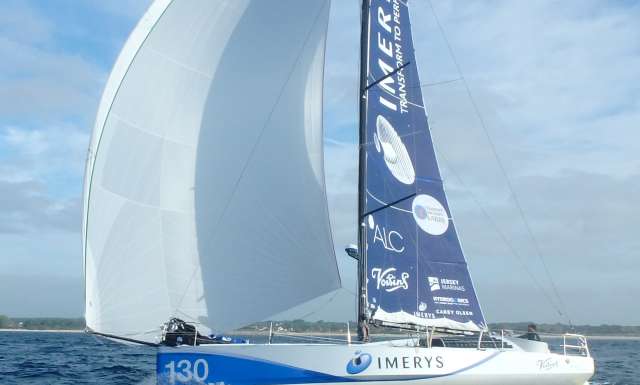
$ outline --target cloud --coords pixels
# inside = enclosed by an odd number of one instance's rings
[[[0,270],[4,275],[0,279],[0,306],[14,315],[78,316],[81,310],[82,293],[80,281],[82,264],[80,234],[82,179],[90,132],[99,98],[112,63],[137,17],[127,11],[136,7],[131,1],[107,11],[99,7],[92,9],[84,3],[61,1],[54,3],[10,0],[3,3],[0,19],[0,145],[0,245]],[[16,298],[15,292],[26,294]]]
[[[353,143],[357,142],[357,131],[359,106],[358,101],[360,47],[359,1],[332,1],[327,40],[325,64],[324,99],[325,135],[330,138]]]
[[[635,22],[640,14],[640,7],[603,6],[598,2],[566,2],[561,4],[546,2],[497,2],[490,7],[481,1],[464,5],[449,1],[436,1],[434,6],[486,125],[486,133],[461,82],[424,88],[434,136],[453,210],[481,299],[486,299],[494,319],[513,319],[512,307],[497,306],[505,301],[532,301],[539,305],[529,316],[558,320],[545,299],[526,275],[521,263],[504,244],[482,211],[490,215],[547,292],[552,293],[551,285],[526,229],[509,186],[510,182],[569,312],[587,323],[596,319],[583,309],[598,307],[607,309],[616,322],[639,322],[640,312],[630,314],[623,298],[629,289],[629,272],[640,268],[634,254],[638,244],[632,230],[640,225],[634,202],[638,185],[638,143],[636,130],[639,119],[640,42],[631,36],[640,36],[640,26]],[[417,42],[425,82],[459,78],[458,72],[425,1],[422,13],[429,22],[416,26],[421,36],[434,36]],[[624,319],[612,314],[627,314]]]
[[[88,133],[73,127],[56,127],[40,130],[29,130],[12,127],[6,127],[0,134],[0,233],[37,233],[43,231],[54,232],[65,231],[79,234],[81,209],[80,205],[81,179],[84,158],[88,144]]]
[[[567,171],[557,176],[529,176],[517,178],[515,182],[520,188],[519,198],[527,215],[528,222],[569,314],[574,316],[580,314],[582,322],[595,322],[595,317],[586,317],[585,308],[606,307],[612,313],[626,313],[625,318],[614,321],[631,324],[640,322],[640,313],[628,311],[626,297],[640,291],[633,283],[638,264],[635,251],[640,247],[640,241],[633,235],[640,224],[638,207],[629,203],[640,186],[640,175],[621,178],[610,175]],[[490,219],[485,214],[470,197],[467,189],[450,188],[449,192],[454,201],[453,212],[481,300],[490,309],[492,320],[509,319],[513,308],[500,307],[500,297],[510,301],[534,303],[539,308],[531,313],[539,317],[544,313],[549,321],[559,320],[550,302],[529,277],[527,270],[533,274],[553,301],[557,303],[542,263],[536,254],[536,246],[528,235],[521,219],[517,216],[511,199],[497,200],[479,199]],[[520,256],[515,255],[504,243],[491,223],[498,223],[498,231],[504,234]],[[503,290],[505,286],[521,288],[517,290]],[[595,298],[607,299],[598,303]],[[527,293],[518,297],[516,292]]]
[[[614,153],[640,150],[638,143],[629,143],[625,138],[634,134],[640,100],[640,43],[640,28],[636,22],[640,14],[640,7],[603,6],[600,2],[497,2],[490,7],[481,1],[463,5],[448,1],[435,1],[434,6],[458,61],[494,137],[498,149],[509,161],[509,171],[516,173],[551,173],[566,168],[597,169],[608,172],[619,172],[632,169],[627,162],[623,168]],[[422,65],[423,82],[458,78],[455,66],[426,2],[415,2],[416,11],[428,22],[418,24],[415,28],[420,35],[433,37],[418,40],[416,44]],[[431,112],[434,118],[449,116],[459,103],[468,103],[464,88],[457,84],[425,88],[427,102],[432,104]],[[478,121],[471,120],[463,126],[469,131],[477,131]],[[475,115],[468,107],[462,107],[467,117]],[[637,169],[639,161],[632,161],[632,167]],[[442,133],[443,141],[451,141]]]
[[[634,253],[638,246],[634,230],[639,227],[637,209],[640,142],[637,132],[640,110],[640,5],[628,2],[615,3],[594,1],[536,2],[433,0],[433,5],[487,128],[485,132],[461,81],[422,88],[449,198],[481,300],[490,320],[534,319],[556,321],[557,316],[527,277],[521,265],[490,225],[482,210],[488,212],[547,291],[551,289],[500,168],[504,168],[558,286],[576,321],[639,322],[640,312],[630,312],[624,299],[639,292],[632,273],[640,268]],[[8,1],[0,15],[0,162],[0,237],[7,246],[0,254],[1,269],[19,270],[41,265],[43,271],[79,274],[79,217],[82,174],[88,139],[100,93],[119,48],[150,1],[91,1],[82,4],[62,0],[53,6],[46,2]],[[350,291],[355,281],[355,263],[343,254],[343,246],[356,240],[358,79],[359,59],[359,1],[333,1],[327,49],[325,89],[326,175],[334,238],[343,280]],[[411,0],[414,37],[423,84],[460,78],[427,0]],[[343,312],[350,304],[349,294],[341,291],[337,301]],[[592,308],[609,309],[596,319]],[[504,306],[505,302],[517,304],[524,300],[532,306]]]
[[[81,212],[79,199],[61,200],[54,200],[47,196],[43,183],[34,182],[21,182],[13,183],[0,181],[0,233],[38,233],[42,231],[68,231],[77,233],[80,226],[80,216]]]
[[[52,23],[36,9],[26,2],[22,1],[7,0],[3,5],[3,11],[0,15],[0,35],[4,39],[18,41],[26,43],[38,43],[49,42],[51,38],[53,27]]]
[[[79,277],[69,277],[35,274],[12,274],[4,270],[0,277],[0,293],[20,293],[20,295],[0,296],[0,307],[2,314],[13,317],[81,317],[83,312],[81,304],[83,300],[83,286]],[[24,306],[27,301],[29,306]]]
[[[537,319],[555,321],[560,319],[524,270],[529,270],[553,298],[551,284],[511,193],[510,184],[570,313],[587,323],[597,319],[583,309],[609,308],[609,322],[640,322],[640,313],[629,314],[624,290],[640,293],[638,288],[624,283],[634,279],[628,273],[640,269],[635,253],[638,247],[634,231],[640,224],[636,210],[640,160],[636,155],[640,151],[637,131],[640,115],[640,6],[595,2],[464,2],[433,0],[433,5],[446,34],[446,42],[436,23],[428,1],[412,0],[413,31],[422,83],[453,82],[423,87],[432,131],[450,202],[479,294],[490,319]],[[358,13],[345,2],[334,4],[332,26],[350,25],[343,32],[330,29],[325,103],[326,131],[329,138],[343,142],[343,146],[327,145],[327,181],[337,252],[342,252],[338,240],[355,239],[354,194],[356,184],[355,137],[357,130],[357,77],[347,74],[357,67],[359,51],[352,27],[358,25]],[[461,75],[465,78],[487,128],[485,132],[464,86]],[[531,305],[518,312],[503,306],[506,301],[518,303],[525,299]],[[519,255],[520,259],[505,245],[498,232],[503,233]],[[499,228],[494,230],[484,212],[488,213]],[[343,167],[343,172],[331,174],[333,168]],[[450,56],[447,40],[456,57]],[[459,74],[455,60],[463,71]]]
[[[90,0],[86,2],[88,7],[95,8],[101,12],[113,15],[113,16],[125,18],[137,21],[144,13],[148,8],[152,2],[152,0],[135,0],[120,2],[112,1]]]
[[[40,181],[47,184],[66,181],[70,178],[75,178],[77,183],[82,176],[89,138],[89,133],[85,130],[72,125],[63,125],[37,129],[27,129],[14,126],[7,126],[0,129],[0,180],[9,181]],[[80,191],[78,186],[68,186],[65,190],[73,190],[76,196]],[[62,195],[66,195],[62,190]]]
[[[4,57],[0,65],[0,114],[4,121],[42,121],[54,119],[78,119],[86,123],[93,114],[100,94],[100,86],[106,79],[106,72],[78,55],[52,51],[38,46],[0,38],[0,56]]]
[[[335,141],[325,141],[325,165],[326,183],[328,191],[328,203],[333,235],[333,240],[342,280],[343,287],[349,291],[354,292],[356,287],[357,267],[356,261],[347,256],[344,250],[347,245],[357,243],[357,204],[358,200],[357,189],[357,166],[357,146],[352,143],[346,143]]]

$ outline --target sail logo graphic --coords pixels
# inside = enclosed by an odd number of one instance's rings
[[[412,203],[412,210],[414,219],[420,228],[428,234],[436,236],[444,234],[447,230],[449,225],[449,218],[443,205],[435,198],[429,195],[421,194],[415,197]]]
[[[408,286],[409,273],[405,272],[401,273],[399,278],[395,275],[396,268],[390,268],[383,270],[380,268],[373,268],[371,271],[372,278],[376,280],[376,287],[379,291],[382,287],[386,292],[392,292],[400,289],[407,290]]]
[[[405,64],[403,46],[403,33],[398,8],[397,0],[393,6],[388,0],[386,4],[382,1],[377,8],[377,27],[376,25],[377,44],[372,46],[378,48],[370,51],[378,58],[377,62],[379,70],[386,76],[377,83],[378,87],[383,90],[378,97],[379,103],[387,109],[393,112],[399,112],[403,114],[409,113],[408,106],[406,80],[404,72],[401,68],[394,76],[387,76],[395,70]],[[391,96],[389,99],[387,95]]]
[[[439,290],[447,290],[465,292],[466,290],[465,286],[457,279],[441,278],[429,276],[427,279],[431,292]]]
[[[367,369],[370,365],[372,361],[372,356],[367,353],[361,353],[360,351],[356,351],[355,354],[356,356],[350,360],[347,364],[346,369],[347,373],[352,374],[357,374],[362,372]]]
[[[431,292],[436,291],[441,289],[438,277],[428,277],[428,281],[430,289]]]
[[[387,167],[393,176],[399,181],[404,184],[410,185],[415,182],[415,170],[408,152],[404,144],[395,129],[385,117],[378,115],[376,121],[376,131],[374,134],[374,143],[378,153],[382,152],[383,158]]]
[[[558,359],[548,358],[546,359],[537,361],[538,366],[540,371],[547,371],[551,370],[555,368],[558,368],[559,364]]]
[[[398,231],[392,230],[387,231],[387,230],[384,226],[380,227],[374,221],[373,215],[368,215],[368,225],[369,229],[374,231],[373,244],[381,243],[384,249],[397,253],[401,253],[405,250],[405,246],[401,244],[404,238]]]

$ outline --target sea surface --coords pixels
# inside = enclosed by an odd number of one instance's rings
[[[28,332],[0,332],[0,385],[35,385],[92,384],[129,385],[133,384],[150,385],[155,384],[155,349],[150,347],[126,346],[82,333]],[[600,385],[640,385],[640,340],[601,340],[590,340],[591,351],[596,361],[596,374],[590,383]]]

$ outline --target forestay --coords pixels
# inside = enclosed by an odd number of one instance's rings
[[[485,328],[485,322],[479,306],[447,202],[430,135],[415,59],[407,2],[398,0],[369,0],[368,36],[365,35],[367,80],[363,86],[371,87],[364,93],[364,135],[360,140],[366,159],[360,170],[364,177],[360,193],[365,195],[361,213],[364,245],[368,317],[389,324],[405,324],[467,330],[480,330]]]
[[[173,316],[199,323],[206,330],[225,331],[264,319],[340,287],[340,282],[331,238],[325,192],[322,146],[322,96],[324,49],[329,9],[329,0],[158,0],[152,5],[127,42],[111,73],[99,108],[86,171],[83,234],[86,287],[86,325],[94,331],[148,341],[157,341],[159,326]]]

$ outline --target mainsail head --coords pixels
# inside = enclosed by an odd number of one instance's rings
[[[157,340],[160,325],[174,317],[197,323],[206,330],[226,331],[269,317],[340,287],[330,230],[323,172],[322,93],[324,52],[330,0],[277,0],[156,0],[136,27],[114,66],[99,107],[86,174],[83,231],[86,290],[86,326],[97,332],[147,341]]]
[[[401,0],[366,0],[363,5],[365,28],[363,38],[363,93],[361,121],[361,199],[360,210],[361,230],[360,251],[364,254],[361,277],[366,291],[366,300],[361,311],[365,317],[391,325],[409,325],[465,330],[480,330],[485,328],[485,322],[471,280],[446,198],[427,121],[414,52],[407,1]]]

